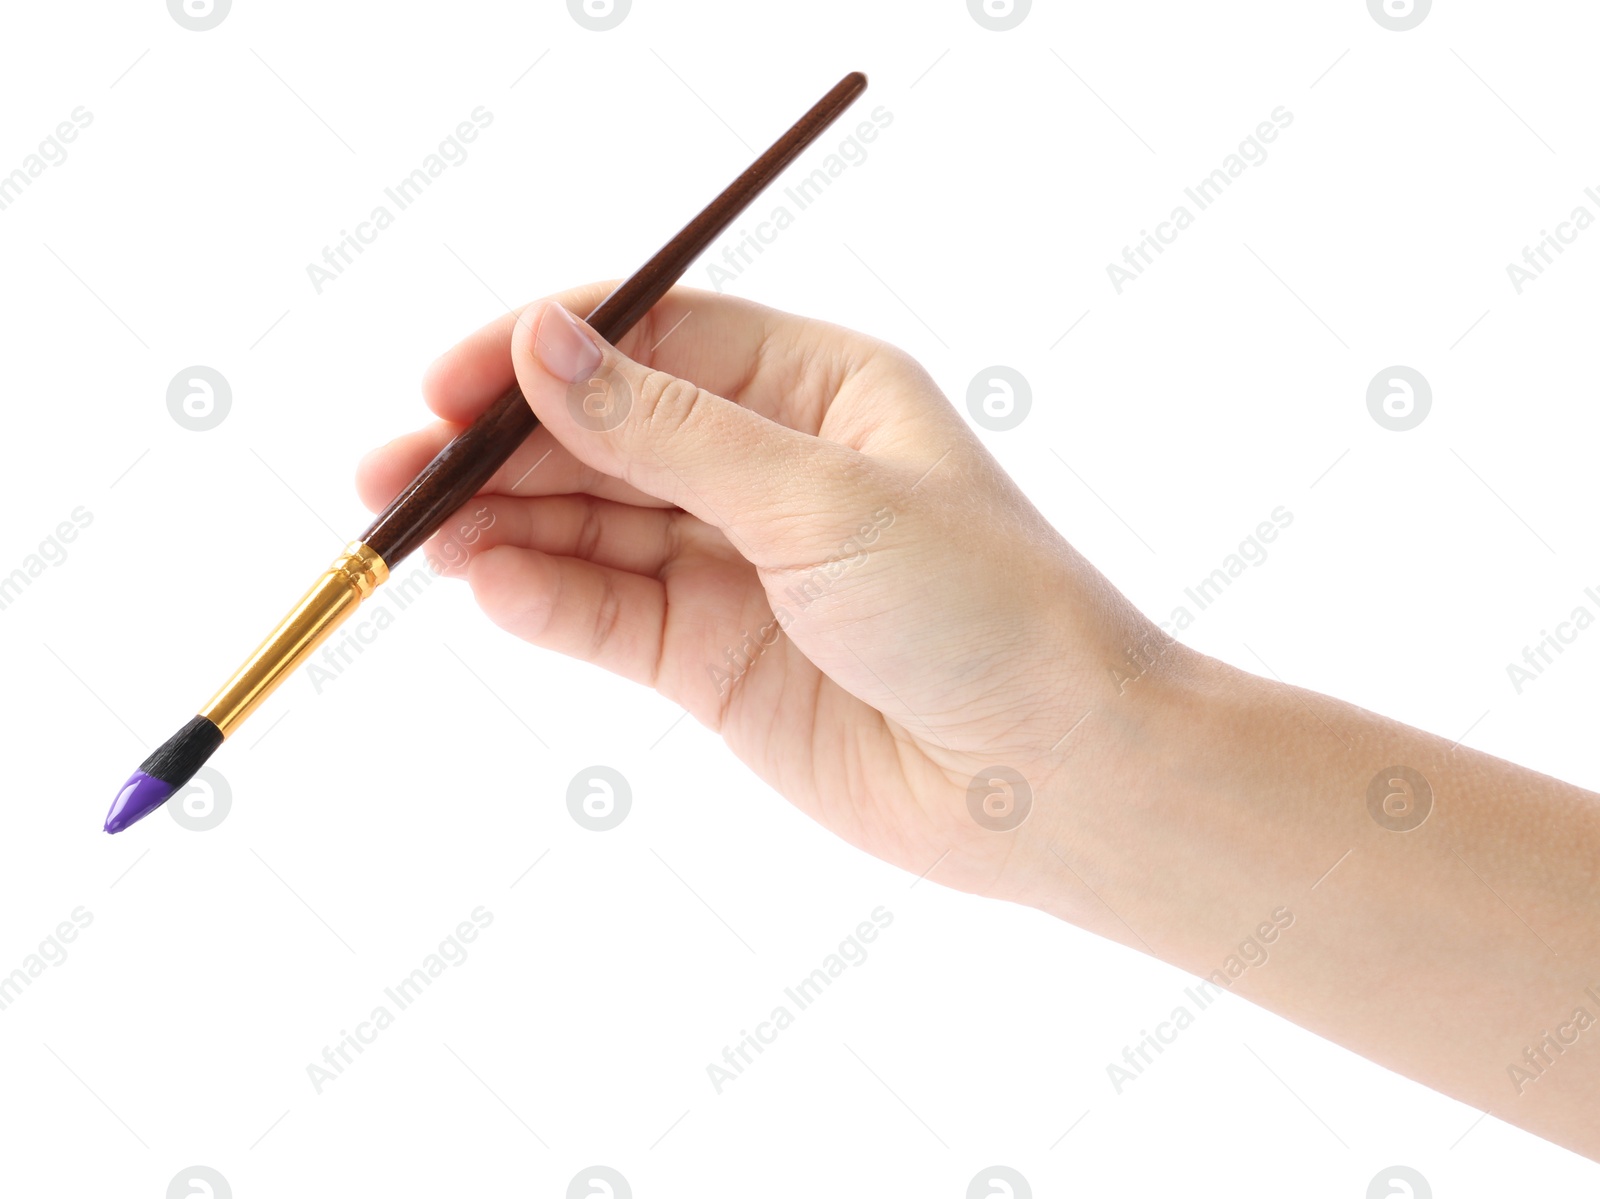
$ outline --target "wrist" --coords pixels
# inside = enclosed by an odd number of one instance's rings
[[[1077,710],[1081,723],[1040,766],[1040,814],[1017,858],[1029,866],[1011,897],[1109,938],[1180,963],[1234,922],[1213,875],[1267,850],[1259,843],[1272,834],[1261,824],[1262,789],[1273,786],[1259,768],[1262,754],[1249,748],[1261,729],[1277,725],[1281,698],[1268,694],[1268,684],[1159,635],[1113,658],[1102,691]]]

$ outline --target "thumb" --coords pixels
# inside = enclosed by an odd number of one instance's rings
[[[623,355],[554,300],[525,309],[512,334],[512,359],[519,384],[533,411],[563,445],[586,464],[680,508],[721,529],[757,566],[790,567],[837,538],[837,528],[871,507],[872,489],[861,484],[875,472],[869,459],[855,451],[787,427],[664,371],[646,367]],[[820,546],[809,546],[811,529]]]

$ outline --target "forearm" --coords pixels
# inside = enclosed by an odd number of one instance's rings
[[[1394,1070],[1593,1158],[1600,1153],[1600,906],[1594,902],[1595,863],[1600,862],[1600,797],[1341,702],[1254,677],[1178,649],[1170,668],[1114,697],[1100,714],[1127,743],[1120,765],[1081,776],[1112,781],[1065,787],[1057,870],[1038,905],[1152,952]],[[1420,776],[1415,807],[1407,814],[1404,787],[1388,780]]]

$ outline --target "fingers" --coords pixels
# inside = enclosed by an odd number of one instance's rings
[[[657,580],[573,558],[554,557],[533,549],[499,544],[471,558],[467,572],[477,603],[495,624],[535,645],[593,663],[646,686],[656,686],[666,615],[666,587]]]
[[[617,349],[638,362],[694,382],[788,426],[816,434],[841,381],[882,349],[880,344],[860,334],[715,293],[678,288],[670,292],[622,338]],[[467,424],[516,381],[510,359],[511,334],[519,316],[543,303],[539,301],[517,313],[506,313],[461,341],[428,367],[423,386],[424,397],[437,416],[457,424]],[[597,282],[549,298],[583,318],[610,292],[612,284]]]
[[[546,429],[538,428],[484,486],[482,492],[519,495],[545,495],[586,492],[621,502],[658,507],[664,503],[575,459]],[[462,427],[439,421],[428,428],[406,434],[367,454],[358,465],[356,479],[358,495],[367,507],[376,512],[388,504]]]
[[[465,576],[473,557],[499,546],[533,549],[545,554],[582,559],[605,567],[655,578],[688,547],[730,553],[719,535],[684,514],[665,508],[641,508],[580,495],[524,498],[485,495],[474,501],[441,529],[424,547],[429,560],[442,575]],[[719,547],[710,543],[710,537],[722,542]]]
[[[777,423],[683,379],[633,361],[612,348],[558,304],[548,302],[527,311],[512,330],[511,352],[521,389],[541,421],[579,461],[691,513],[728,534],[739,550],[761,567],[786,567],[809,561],[836,541],[838,526],[856,520],[871,501],[880,470],[863,454]]]
[[[510,334],[518,315],[509,311],[467,336],[433,362],[425,372],[422,389],[428,406],[442,419],[460,425],[468,424],[516,382],[509,354]],[[586,314],[615,286],[601,281],[558,293],[562,303]]]
[[[813,365],[827,356],[809,343],[819,337],[855,351],[869,339],[727,297],[681,289],[668,294],[623,340],[624,351],[673,373],[705,381],[710,388],[745,400],[779,421],[816,432],[831,396],[832,371],[799,370],[797,360]],[[357,490],[369,508],[380,510],[458,432],[516,383],[509,342],[518,314],[506,313],[465,338],[428,367],[423,384],[424,399],[443,422],[399,439],[371,453],[358,469]],[[572,458],[547,432],[538,429],[483,490],[519,494],[556,494],[580,490],[639,505],[664,502],[608,478]],[[569,290],[555,297],[568,311],[590,312],[614,287],[604,281]],[[781,384],[755,387],[754,380],[780,377]],[[801,374],[816,380],[817,386],[800,387]]]

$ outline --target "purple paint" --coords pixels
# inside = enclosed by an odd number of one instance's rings
[[[144,817],[167,801],[176,789],[172,784],[137,770],[125,784],[111,805],[103,830],[113,834],[121,831]]]

